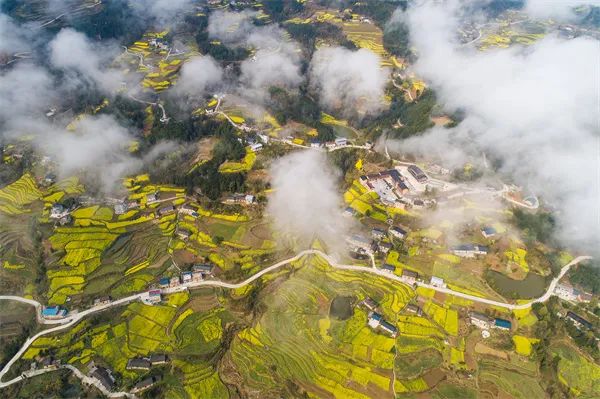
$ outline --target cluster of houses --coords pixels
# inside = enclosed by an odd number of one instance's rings
[[[355,234],[346,238],[346,242],[353,253],[372,255],[376,252],[379,252],[385,255],[392,249],[392,244],[388,241],[383,241],[389,236],[391,236],[401,240],[405,238],[407,234],[407,232],[401,228],[395,226],[390,228],[387,231],[383,229],[377,228],[372,229],[370,238],[357,234]]]
[[[421,198],[418,194],[424,191],[423,187],[428,181],[427,177],[421,169],[414,165],[410,165],[405,171],[405,175],[397,168],[361,176],[358,181],[370,191],[374,191],[385,205],[403,209],[408,207],[413,208],[421,208],[433,206],[436,202],[435,200]]]
[[[554,294],[560,298],[566,301],[575,302],[589,303],[593,298],[592,294],[579,290],[567,284],[560,283],[556,285],[554,290]]]
[[[381,330],[385,332],[395,338],[398,332],[396,327],[390,323],[385,320],[382,315],[376,312],[378,305],[374,300],[368,297],[359,304],[369,311],[367,324],[374,330]]]
[[[469,315],[471,324],[479,328],[484,330],[488,330],[492,328],[504,330],[510,331],[512,325],[510,321],[505,319],[497,318],[492,318],[482,313],[476,312],[471,312]]]
[[[181,285],[185,285],[190,283],[202,281],[206,276],[212,275],[214,270],[214,266],[210,264],[196,264],[192,266],[192,271],[185,271],[180,274],[180,276],[174,276],[170,278],[164,277],[159,280],[159,285],[161,289],[172,288],[177,287]]]

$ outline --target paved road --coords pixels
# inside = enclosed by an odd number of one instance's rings
[[[236,289],[252,283],[264,275],[309,255],[316,255],[322,257],[333,267],[337,269],[375,274],[382,277],[403,283],[401,277],[383,270],[373,267],[339,264],[336,259],[321,251],[313,249],[305,250],[290,258],[281,261],[264,269],[245,280],[238,283],[229,283],[217,280],[206,280],[198,282],[192,282],[176,287],[164,289],[163,293],[170,293],[179,292],[187,289],[208,286]],[[12,366],[25,352],[32,343],[38,338],[67,328],[72,326],[88,315],[95,313],[117,306],[123,305],[133,301],[142,299],[146,294],[145,292],[116,300],[109,303],[92,307],[84,311],[72,314],[61,320],[61,325],[44,330],[29,338],[0,372],[0,389],[28,377],[19,377],[7,382],[2,382],[2,379]],[[558,282],[568,271],[571,267],[585,260],[590,260],[591,256],[579,256],[563,267],[559,275],[553,279],[544,295],[527,303],[518,305],[500,302],[452,290],[452,289],[434,286],[423,282],[417,282],[417,286],[428,288],[444,293],[467,299],[472,301],[513,310],[529,308],[533,303],[544,302],[550,298]],[[35,306],[38,313],[42,305],[36,301],[16,296],[0,296],[0,300],[14,300]]]

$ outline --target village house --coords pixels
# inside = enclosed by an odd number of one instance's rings
[[[183,214],[186,214],[194,217],[198,217],[199,215],[196,208],[188,204],[184,204],[183,206],[179,208],[179,212]]]
[[[94,301],[94,306],[109,305],[112,299],[110,296],[101,296],[103,297],[96,298]]]
[[[418,278],[418,273],[410,270],[405,269],[404,268],[402,272],[401,279],[406,283],[412,285],[416,283]]]
[[[356,212],[353,208],[349,207],[347,207],[344,209],[343,216],[349,217],[353,217],[356,213]]]
[[[378,306],[376,302],[371,298],[370,297],[366,297],[361,303],[365,308],[371,311],[374,311],[377,307]]]
[[[401,228],[399,227],[394,226],[389,229],[391,235],[401,240],[405,238],[407,234],[407,232]]]
[[[235,204],[250,205],[254,203],[256,198],[252,195],[248,194],[234,194],[225,198],[222,202],[226,204],[232,205]]]
[[[132,200],[127,203],[127,208],[130,209],[135,209],[140,207],[140,203],[136,200]]]
[[[489,250],[487,246],[478,245],[470,244],[457,245],[459,246],[452,247],[451,252],[456,255],[460,257],[469,258],[473,258],[479,255],[486,255]]]
[[[347,138],[343,137],[339,137],[335,139],[335,145],[338,147],[346,146],[348,145],[348,141]]]
[[[157,290],[150,290],[147,294],[146,302],[149,304],[156,304],[161,302],[162,298],[161,294],[161,290]]]
[[[188,230],[183,228],[177,227],[175,231],[176,234],[180,239],[185,240],[189,239],[192,233]]]
[[[192,282],[199,282],[203,280],[203,277],[202,272],[196,271],[192,271]]]
[[[182,283],[184,284],[189,283],[192,281],[192,272],[190,271],[186,271],[181,274],[182,279]]]
[[[368,324],[372,329],[376,329],[380,328],[381,329],[389,334],[394,337],[397,335],[397,331],[396,327],[385,321],[381,315],[372,311],[370,315],[369,314]]]
[[[353,249],[361,249],[368,253],[372,253],[372,240],[360,235],[353,235],[346,238],[347,244]]]
[[[162,380],[162,376],[153,376],[144,379],[141,381],[135,384],[131,391],[133,393],[137,393],[145,390],[151,387]]]
[[[126,367],[127,370],[150,370],[151,366],[151,365],[150,361],[144,358],[133,358],[128,360]]]
[[[381,266],[381,270],[388,273],[393,274],[395,273],[396,267],[390,264],[386,263]]]
[[[95,379],[109,392],[113,390],[115,385],[115,379],[113,376],[111,371],[103,367],[99,367],[93,366],[89,375],[89,376]]]
[[[331,150],[335,148],[336,148],[336,143],[334,142],[326,142],[325,145],[326,149]]]
[[[408,171],[418,182],[422,184],[426,183],[428,179],[426,175],[418,166],[414,165],[410,165],[407,169]]]
[[[128,209],[127,210],[127,206],[124,202],[120,202],[114,205],[114,213],[117,215],[121,215],[125,213]]]
[[[172,278],[171,276],[169,283],[169,287],[172,288],[176,287],[180,285],[180,280],[179,276],[173,276]]]
[[[150,193],[146,195],[146,203],[149,204],[159,201],[158,200],[159,195],[158,192],[153,192],[155,193]]]
[[[481,229],[481,232],[484,238],[489,239],[487,238],[492,238],[496,236],[497,232],[493,227],[488,226]]]
[[[49,217],[52,219],[60,219],[65,217],[69,215],[69,210],[62,205],[57,203],[58,204],[54,204],[51,208]]]
[[[320,148],[322,147],[322,143],[318,140],[314,139],[310,141],[310,147],[313,148]]]
[[[261,143],[252,143],[254,144],[250,144],[250,149],[254,152],[258,152],[263,149],[263,144]]]
[[[164,354],[154,354],[150,356],[149,360],[152,366],[165,364],[169,362],[169,361],[168,357]]]
[[[568,319],[574,324],[577,329],[581,330],[584,328],[590,330],[594,329],[592,323],[573,312],[572,311],[568,311],[566,317]]]
[[[558,283],[554,290],[554,294],[560,298],[567,301],[576,302],[581,302],[586,303],[590,302],[593,297],[592,294],[588,293],[578,290],[571,286],[563,283]]]
[[[194,272],[198,272],[205,276],[208,275],[212,275],[212,274],[214,270],[214,266],[210,264],[194,264],[192,268],[193,273]]]
[[[416,314],[417,316],[421,316],[422,314],[422,310],[419,306],[412,304],[408,304],[405,308],[405,309],[407,312]]]
[[[387,235],[385,230],[378,228],[374,228],[371,230],[371,234],[374,240],[381,240],[385,238]]]
[[[161,277],[159,281],[159,285],[161,289],[164,288],[169,288],[170,284],[170,279],[167,277]]]
[[[475,326],[482,329],[488,329],[492,326],[493,320],[485,314],[477,312],[471,312],[469,315],[470,319],[470,323]]]
[[[49,307],[44,307],[42,311],[42,317],[46,319],[58,319],[66,317],[67,313],[68,313],[67,310],[59,306],[51,306]]]
[[[163,216],[171,213],[175,211],[175,207],[173,205],[169,205],[159,209],[158,212],[159,216]]]
[[[392,246],[392,244],[387,242],[380,242],[378,245],[378,249],[381,253],[386,254],[391,250]]]
[[[446,285],[443,279],[435,276],[432,276],[430,281],[430,285],[440,288],[446,288]]]

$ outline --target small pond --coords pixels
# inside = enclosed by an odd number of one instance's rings
[[[536,298],[543,295],[547,288],[546,278],[540,275],[530,272],[524,280],[514,280],[501,273],[494,271],[489,271],[486,275],[486,279],[489,285],[497,292],[501,295],[507,298],[520,299],[529,299]]]
[[[351,296],[337,296],[332,300],[330,307],[330,311],[329,313],[330,317],[335,318],[341,320],[345,320],[351,317],[353,313],[353,309],[352,306],[354,302],[355,298]]]

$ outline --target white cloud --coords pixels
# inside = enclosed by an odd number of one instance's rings
[[[312,88],[318,92],[321,104],[327,109],[341,111],[346,114],[374,114],[385,108],[384,92],[389,76],[389,70],[381,67],[379,57],[371,51],[366,49],[361,49],[354,51],[340,47],[324,47],[315,52],[311,61],[309,74]]]
[[[462,109],[467,117],[456,129],[434,129],[422,136],[402,142],[401,147],[430,155],[434,153],[454,163],[479,155],[483,150],[503,160],[502,172],[511,173],[516,182],[533,191],[558,208],[559,233],[561,238],[574,245],[588,244],[588,248],[598,248],[600,190],[598,108],[599,69],[598,41],[582,37],[570,41],[551,36],[531,46],[481,52],[471,48],[460,48],[452,39],[458,21],[453,17],[456,11],[452,6],[429,2],[410,7],[407,15],[412,41],[420,56],[414,67],[417,74],[425,79],[436,91],[441,102],[451,109]]]
[[[341,198],[337,190],[339,174],[328,162],[326,155],[320,152],[305,150],[287,155],[275,161],[270,168],[271,183],[274,190],[269,198],[267,213],[273,218],[275,230],[286,238],[292,237],[298,240],[301,246],[308,246],[316,237],[327,245],[330,251],[339,251],[343,249],[344,234],[350,230],[352,221],[342,216],[342,205]]]
[[[93,43],[83,34],[69,28],[61,30],[49,44],[50,52],[50,61],[55,67],[70,71],[75,71],[90,79],[103,89],[107,91],[111,91],[116,90],[119,86],[123,75],[115,69],[111,69],[105,65],[113,58],[117,51],[115,47],[108,45]]]

